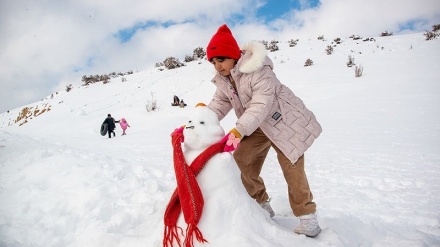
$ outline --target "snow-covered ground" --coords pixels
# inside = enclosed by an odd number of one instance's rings
[[[276,215],[272,222],[282,230],[292,231],[292,239],[283,246],[440,246],[440,99],[440,39],[429,41],[420,33],[415,34],[377,38],[373,41],[345,39],[335,47],[333,55],[326,55],[325,49],[332,41],[300,40],[295,48],[283,41],[279,44],[280,50],[269,54],[275,65],[275,71],[281,81],[293,90],[315,114],[323,127],[323,132],[306,154],[306,170],[318,210],[318,218],[323,230],[315,239],[293,234],[292,228],[299,222],[292,214],[288,202],[286,185],[274,152],[270,152],[262,172]],[[125,77],[127,81],[116,78],[107,84],[98,83],[85,87],[76,87],[70,92],[59,92],[27,107],[50,107],[50,111],[33,118],[23,125],[13,124],[22,107],[0,115],[0,246],[162,246],[163,213],[176,184],[172,161],[171,132],[186,122],[198,102],[208,103],[215,89],[210,80],[214,74],[213,66],[206,61],[188,63],[185,67],[163,71],[153,68]],[[108,113],[117,119],[124,117],[131,126],[124,137],[120,128],[116,129],[117,137],[110,139],[99,134],[100,126]],[[349,55],[354,55],[356,64],[364,67],[363,76],[355,78],[353,69],[346,66]],[[170,106],[174,93],[189,105],[184,109]],[[235,117],[232,113],[221,123],[226,132],[234,126]],[[158,110],[147,113],[146,106],[151,99],[157,100]],[[230,227],[225,223],[212,222],[212,227],[222,230]],[[313,59],[314,66],[303,67],[307,58]],[[262,231],[256,227],[256,235],[272,234]],[[247,221],[238,215],[236,221]]]

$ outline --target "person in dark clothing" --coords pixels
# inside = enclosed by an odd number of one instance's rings
[[[115,127],[115,123],[119,123],[119,121],[116,121],[112,116],[111,118],[111,114],[108,114],[107,118],[104,120],[103,124],[107,124],[108,128],[108,135],[110,139],[111,137],[111,133],[113,133],[113,137],[115,137],[115,132],[114,130],[116,126]]]
[[[173,100],[172,106],[179,106],[180,104],[180,100],[178,96],[174,95]]]

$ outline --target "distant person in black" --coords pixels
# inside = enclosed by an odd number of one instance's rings
[[[180,104],[180,100],[178,96],[174,95],[172,106],[179,106]]]
[[[107,118],[104,120],[103,124],[107,124],[108,132],[108,137],[111,138],[111,133],[113,133],[113,137],[115,137],[115,133],[114,130],[116,126],[115,127],[115,123],[119,123],[119,121],[116,121],[112,116],[111,118],[111,114],[108,114]]]

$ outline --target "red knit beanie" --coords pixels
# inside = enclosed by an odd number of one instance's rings
[[[238,60],[241,56],[241,52],[239,47],[229,28],[224,23],[213,36],[210,41],[207,47],[207,55],[208,61],[215,57],[225,57],[234,59]]]

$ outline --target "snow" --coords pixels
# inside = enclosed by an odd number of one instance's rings
[[[440,246],[440,182],[440,96],[440,38],[428,42],[421,33],[378,38],[371,43],[346,39],[335,47],[333,55],[326,55],[325,49],[332,41],[300,40],[296,47],[288,47],[287,41],[279,42],[280,50],[269,54],[275,65],[275,72],[281,81],[293,90],[314,113],[324,130],[305,155],[306,171],[318,210],[318,219],[323,230],[316,238],[309,238],[292,233],[299,220],[292,215],[288,202],[286,185],[274,151],[270,151],[262,172],[276,215],[271,221],[262,210],[239,214],[247,204],[232,204],[232,196],[241,194],[239,184],[226,195],[222,206],[205,208],[206,220],[214,216],[209,212],[222,213],[244,227],[239,230],[249,233],[248,240],[237,245],[244,246],[261,237],[289,238],[280,246]],[[181,68],[161,71],[152,68],[126,77],[127,82],[115,77],[107,84],[95,84],[57,93],[29,106],[40,109],[47,103],[51,109],[21,125],[14,123],[22,107],[0,115],[0,246],[162,246],[164,210],[176,186],[170,132],[187,122],[198,102],[208,103],[215,89],[210,80],[215,72],[208,61],[194,61]],[[101,124],[109,112],[117,119],[125,118],[130,125],[124,137],[118,124],[115,138],[102,137],[99,132]],[[213,243],[229,242],[228,234],[231,221],[210,222],[207,231],[220,231],[219,235],[207,240]],[[354,55],[355,63],[364,67],[363,76],[355,78],[353,69],[345,66],[349,55]],[[232,111],[220,124],[226,132],[234,126],[235,117]],[[215,171],[218,181],[229,181],[234,170]],[[171,103],[174,93],[188,104],[187,108],[172,107]],[[157,100],[158,110],[146,112],[146,103],[153,98]],[[314,60],[314,66],[303,67],[306,58]],[[268,231],[265,224],[273,224],[276,230]],[[247,232],[251,217],[253,229]],[[240,200],[251,202],[244,194]],[[225,192],[218,190],[218,196]]]

